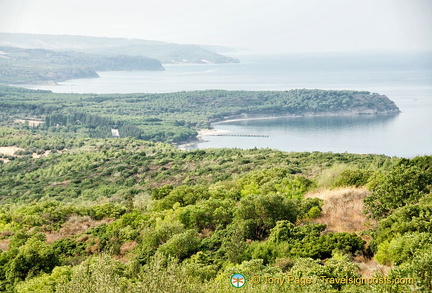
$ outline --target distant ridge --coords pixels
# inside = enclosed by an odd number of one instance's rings
[[[116,56],[89,54],[81,52],[61,51],[57,51],[41,49],[28,49],[13,47],[4,47],[0,46],[0,83],[6,84],[53,83],[70,79],[98,77],[97,71],[109,71],[150,70],[157,71],[165,69],[158,60],[139,56],[118,55]]]
[[[37,34],[15,33],[0,33],[0,46],[6,46],[24,48],[34,48],[50,50],[71,51],[83,52],[92,54],[115,55],[127,55],[147,57],[157,59],[166,64],[169,63],[235,63],[240,61],[236,59],[219,54],[199,46],[190,44],[177,44],[158,41],[154,41],[137,39],[117,38],[95,37],[72,35],[59,35]]]

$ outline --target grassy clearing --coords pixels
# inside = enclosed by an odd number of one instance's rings
[[[359,234],[363,231],[371,229],[377,225],[376,221],[369,219],[364,213],[364,199],[371,192],[364,188],[345,187],[331,190],[327,189],[317,191],[306,194],[305,197],[312,198],[319,198],[324,200],[323,210],[320,216],[314,220],[314,222],[327,225],[326,233],[346,232]],[[359,273],[365,278],[369,278],[374,277],[377,273],[388,274],[390,267],[378,264],[375,259],[362,255],[354,257],[353,262],[357,264],[359,268]],[[368,244],[372,238],[367,235],[361,236]]]
[[[14,156],[17,151],[23,151],[24,149],[17,147],[11,146],[7,146],[9,147],[0,147],[0,154],[8,155],[10,156]]]
[[[364,188],[357,188],[349,187],[330,190],[327,189],[311,193],[306,194],[305,197],[312,198],[319,198],[324,200],[323,210],[320,216],[314,222],[327,225],[326,232],[332,233],[339,232],[359,233],[359,232],[370,229],[375,223],[369,219],[367,217],[363,212],[363,200],[370,192]]]

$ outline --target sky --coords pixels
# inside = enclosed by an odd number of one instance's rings
[[[432,0],[121,0],[0,0],[0,32],[83,35],[92,36],[134,38],[188,44],[204,44],[246,48],[254,52],[267,53],[366,51],[374,52],[391,51],[415,51],[432,50]]]

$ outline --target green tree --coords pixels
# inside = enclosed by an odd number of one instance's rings
[[[284,198],[282,195],[250,195],[241,199],[240,203],[235,212],[235,218],[242,220],[247,221],[251,224],[247,233],[252,239],[262,239],[267,236],[270,230],[275,226],[277,221],[283,220],[287,220],[291,222],[295,222],[297,218],[297,205],[295,201]]]
[[[164,244],[159,247],[158,251],[163,254],[168,256],[175,257],[179,259],[183,259],[188,257],[194,253],[198,250],[200,244],[200,240],[198,237],[198,233],[194,230],[187,230],[175,235],[169,240]]]
[[[372,194],[365,199],[365,205],[366,209],[374,218],[379,219],[387,216],[398,208],[408,204],[413,204],[419,201],[419,199],[429,192],[429,185],[432,179],[422,170],[416,166],[409,166],[401,165],[395,167],[387,173],[376,177],[370,184]]]

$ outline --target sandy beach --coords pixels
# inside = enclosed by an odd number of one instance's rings
[[[195,145],[198,143],[204,142],[206,141],[202,138],[205,136],[216,136],[220,134],[223,134],[231,132],[231,131],[226,130],[214,129],[202,129],[197,131],[198,133],[196,140],[191,141],[186,143],[179,144],[175,144],[175,146],[179,149],[183,150],[187,150],[189,146],[190,147]]]
[[[203,129],[198,131],[197,130],[198,134],[197,138],[198,137],[199,138],[203,136],[213,136],[221,134],[223,134],[231,132],[231,131],[226,130],[214,129]]]

